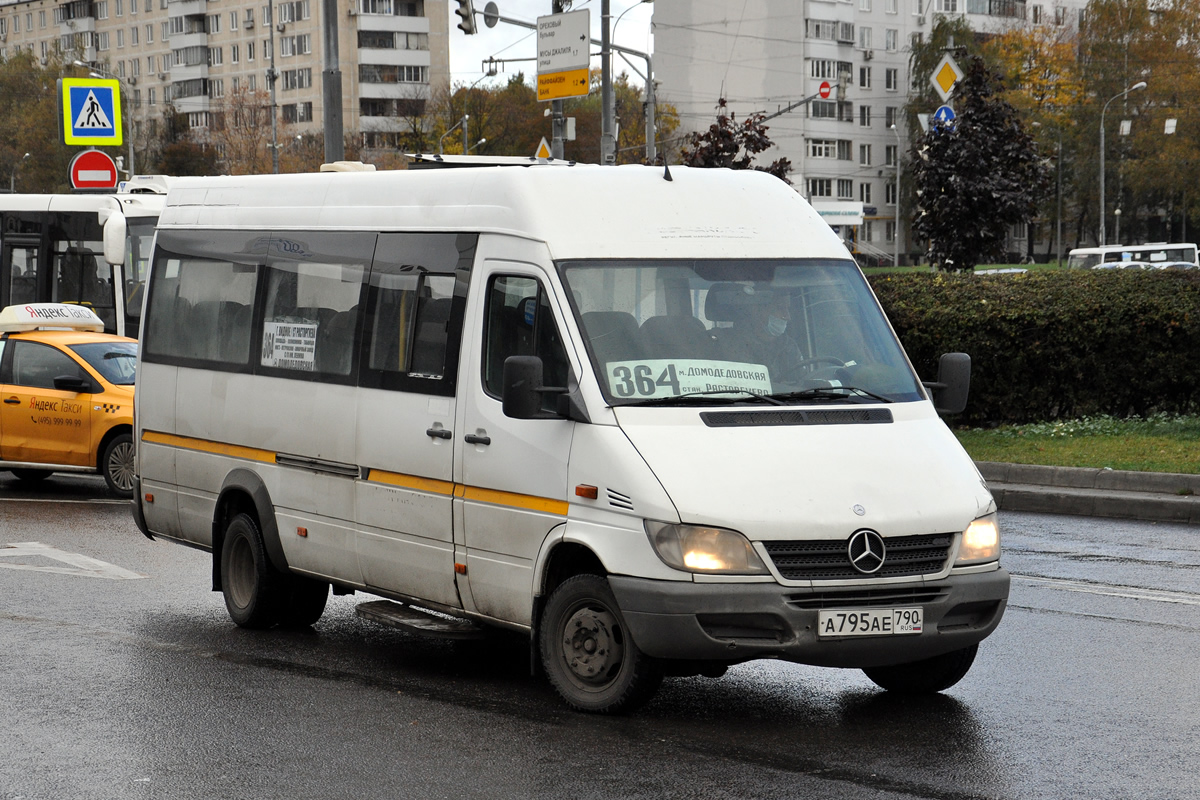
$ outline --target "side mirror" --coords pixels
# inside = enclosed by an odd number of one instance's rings
[[[53,378],[54,389],[62,391],[68,391],[78,393],[88,392],[92,389],[89,381],[83,378],[76,376],[63,375]]]
[[[548,416],[542,409],[543,377],[543,364],[538,356],[510,356],[504,362],[502,380],[502,398],[503,412],[506,416],[517,419],[534,419]]]
[[[116,266],[124,263],[126,254],[127,222],[123,214],[119,213],[112,213],[104,223],[103,230],[103,256],[110,265]]]
[[[961,413],[965,409],[970,387],[971,365],[970,355],[963,353],[946,353],[941,356],[939,361],[937,382],[924,382],[924,386],[932,391],[932,397],[935,408],[939,414],[945,415]]]

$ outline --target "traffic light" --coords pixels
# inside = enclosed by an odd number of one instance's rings
[[[477,30],[474,19],[474,12],[472,0],[457,0],[458,6],[454,13],[459,16],[461,20],[457,27],[468,35],[477,33]]]

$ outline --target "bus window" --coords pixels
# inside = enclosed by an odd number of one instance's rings
[[[19,304],[31,302],[37,302],[37,278],[39,270],[37,245],[26,245],[14,244],[7,248],[11,267],[9,304]]]

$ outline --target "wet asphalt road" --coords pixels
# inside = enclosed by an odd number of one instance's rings
[[[528,646],[516,636],[458,645],[422,639],[357,620],[352,608],[365,597],[332,598],[326,614],[310,632],[245,632],[232,625],[210,583],[208,554],[140,536],[125,505],[109,500],[98,477],[54,478],[30,493],[0,473],[0,799],[87,800],[91,798],[793,798],[1179,798],[1199,796],[1200,679],[1194,666],[1200,638],[1200,530],[1183,526],[1010,513],[1002,515],[1006,566],[1015,574],[1010,610],[964,680],[944,695],[918,700],[889,698],[858,673],[762,662],[734,667],[723,679],[671,679],[647,709],[629,718],[597,718],[566,711],[544,680],[528,677]]]

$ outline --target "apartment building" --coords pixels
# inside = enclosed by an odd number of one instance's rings
[[[653,22],[658,97],[679,110],[683,130],[702,130],[712,123],[718,98],[724,97],[739,120],[756,111],[772,114],[805,97],[819,95],[822,84],[829,83],[830,95],[768,120],[769,136],[776,146],[759,156],[760,162],[785,157],[792,161],[794,184],[858,252],[884,260],[910,253],[905,209],[898,209],[899,158],[909,148],[907,121],[902,117],[911,87],[930,78],[909,73],[910,43],[931,32],[933,15],[964,15],[975,31],[997,33],[1015,25],[1076,26],[1085,0],[1048,0],[1044,5],[1010,0],[757,0],[747,3],[724,0],[655,3]]]
[[[57,51],[67,61],[78,60],[102,75],[120,79],[127,126],[138,143],[155,134],[168,104],[185,115],[189,126],[203,138],[242,94],[269,91],[268,70],[273,66],[278,77],[275,87],[280,123],[292,123],[291,134],[323,131],[322,80],[324,50],[321,0],[72,0],[0,0],[0,58],[24,48],[45,62]],[[339,0],[338,36],[345,131],[359,136],[365,148],[395,148],[436,88],[449,86],[448,0]]]

